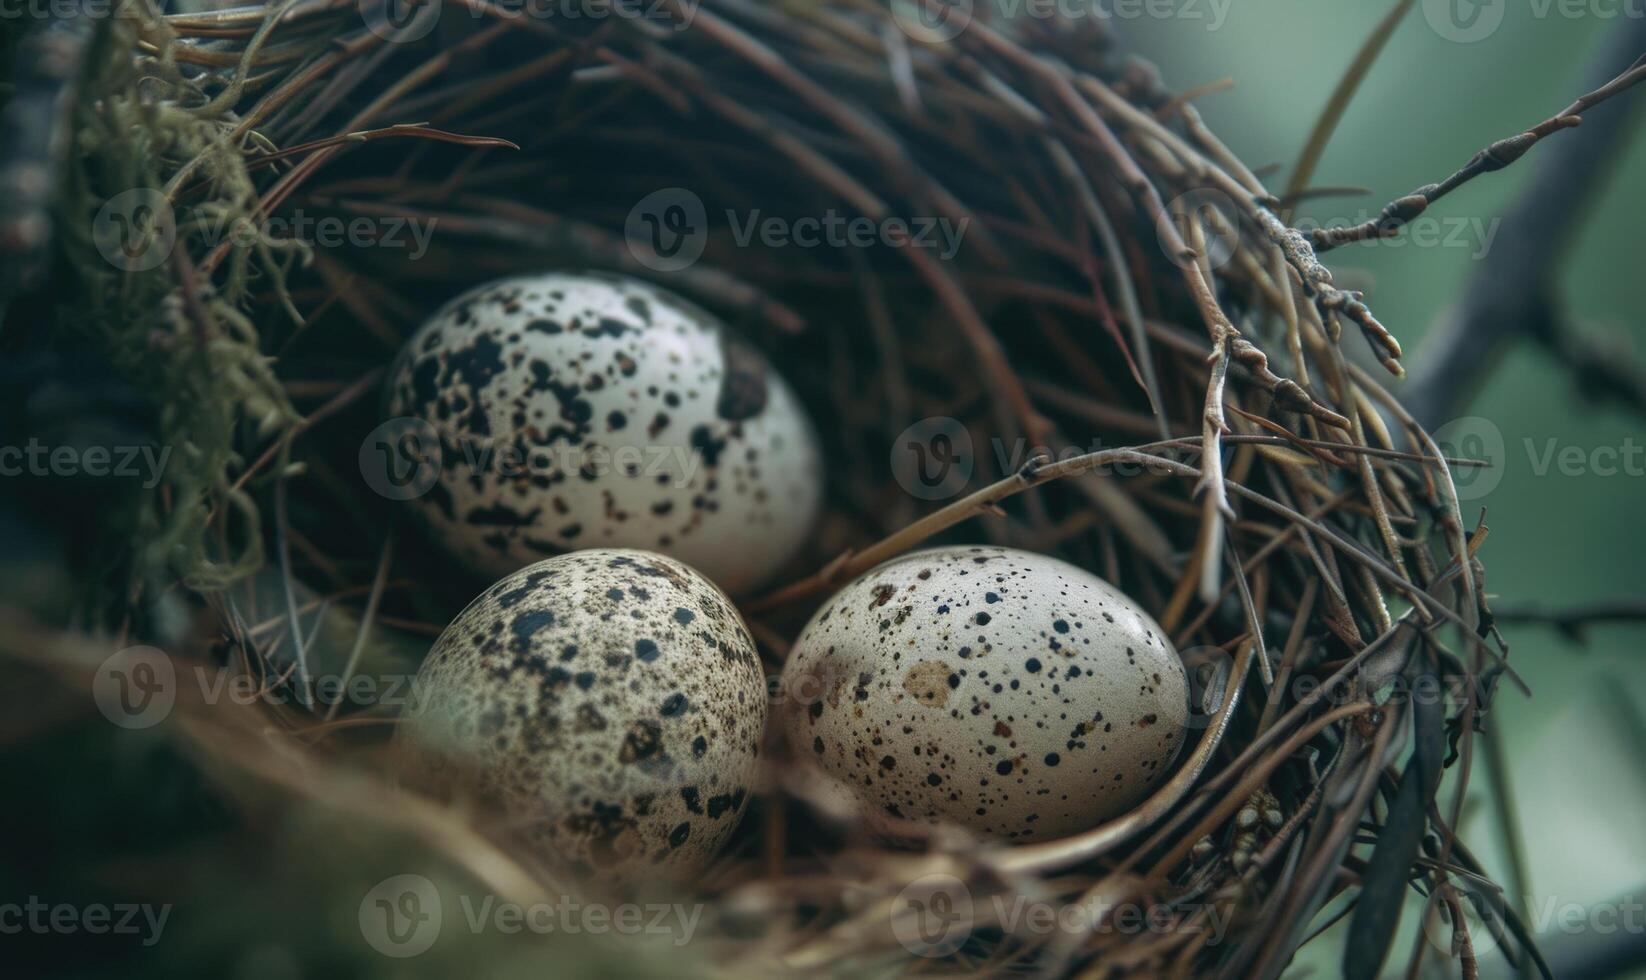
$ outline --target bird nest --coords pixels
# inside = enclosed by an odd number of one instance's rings
[[[418,653],[483,585],[450,570],[357,474],[389,359],[428,312],[462,289],[504,274],[564,267],[608,269],[656,281],[721,314],[792,380],[824,440],[826,513],[803,558],[780,583],[738,602],[774,676],[805,619],[837,585],[920,543],[1002,543],[1066,558],[1120,586],[1163,625],[1190,669],[1193,730],[1172,774],[1133,812],[1070,837],[1012,847],[939,826],[890,844],[818,793],[815,775],[772,738],[761,791],[727,853],[693,886],[706,909],[699,952],[722,969],[851,968],[1273,976],[1325,925],[1348,916],[1346,964],[1366,976],[1385,960],[1410,889],[1427,898],[1417,955],[1472,963],[1480,920],[1515,957],[1532,950],[1511,910],[1481,917],[1493,887],[1455,831],[1472,748],[1505,665],[1476,556],[1487,530],[1459,508],[1450,462],[1383,383],[1400,372],[1401,347],[1356,294],[1337,287],[1318,255],[1344,243],[1389,234],[1459,182],[1511,161],[1556,124],[1492,146],[1450,181],[1418,190],[1363,227],[1295,231],[1287,209],[1150,67],[1119,50],[1105,20],[965,18],[969,6],[862,0],[589,2],[578,9],[460,0],[407,8],[371,0],[288,0],[265,7],[160,16],[143,3],[41,40],[92,64],[77,96],[60,245],[83,285],[52,314],[155,396],[161,438],[178,456],[138,523],[107,623],[185,663],[235,664],[280,698],[183,706],[178,731],[213,772],[248,772],[294,796],[347,797],[362,821],[415,827],[428,848],[503,894],[530,897],[566,887],[453,812],[417,798],[388,803],[377,755],[393,729],[394,706],[319,696],[305,681],[327,663],[344,681],[395,670],[385,645]],[[108,205],[126,195],[125,221],[148,236],[110,258]],[[184,630],[156,610],[181,595],[196,615]],[[1011,913],[1024,901],[1053,909],[1057,929]]]

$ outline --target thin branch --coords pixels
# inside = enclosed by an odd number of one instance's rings
[[[1403,398],[1424,425],[1437,425],[1455,417],[1468,403],[1514,340],[1557,336],[1560,319],[1555,285],[1561,262],[1582,225],[1589,204],[1605,185],[1608,171],[1627,135],[1639,98],[1632,97],[1587,113],[1578,131],[1556,143],[1539,162],[1523,195],[1505,216],[1493,250],[1484,258],[1456,309],[1436,326],[1422,346]],[[1615,27],[1590,69],[1590,75],[1610,79],[1619,63],[1637,57],[1646,47],[1646,18],[1631,18]],[[1642,69],[1638,65],[1620,77],[1638,77]]]
[[[1626,597],[1581,604],[1557,609],[1535,604],[1512,605],[1494,608],[1494,618],[1501,623],[1515,623],[1546,626],[1555,629],[1575,642],[1584,642],[1586,630],[1594,626],[1604,624],[1626,624],[1646,622],[1646,597]]]
[[[1646,78],[1646,55],[1640,55],[1629,68],[1598,88],[1580,97],[1562,111],[1522,133],[1496,141],[1475,154],[1464,166],[1439,183],[1425,185],[1385,206],[1379,216],[1356,226],[1317,229],[1310,235],[1317,252],[1324,252],[1345,244],[1396,236],[1406,224],[1420,215],[1438,200],[1481,175],[1506,168],[1518,160],[1541,140],[1558,131],[1579,126],[1583,121],[1583,113],[1626,91]]]

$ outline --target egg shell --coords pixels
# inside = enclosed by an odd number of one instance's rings
[[[758,351],[732,336],[711,313],[641,280],[592,272],[555,272],[504,279],[479,287],[446,305],[413,335],[390,374],[387,405],[390,416],[421,419],[431,424],[440,443],[441,472],[418,508],[437,539],[470,568],[494,578],[544,557],[586,547],[637,547],[678,557],[735,594],[755,587],[792,557],[807,537],[821,504],[820,456],[815,432],[793,392]]]
[[[765,681],[754,643],[733,605],[717,587],[684,564],[654,553],[617,549],[590,549],[536,563],[497,582],[467,607],[439,637],[416,678],[413,695],[398,732],[403,777],[411,784],[474,795],[500,809],[512,834],[522,835],[553,863],[577,872],[622,880],[655,873],[674,878],[697,871],[716,853],[735,827],[752,790],[766,710]]]
[[[921,550],[878,566],[841,590],[819,609],[797,640],[783,672],[782,724],[794,754],[815,760],[825,772],[855,793],[872,823],[884,816],[922,822],[947,821],[1011,841],[1039,841],[1086,829],[1135,807],[1165,777],[1186,737],[1188,686],[1183,663],[1155,622],[1118,589],[1081,568],[1047,556],[1000,547],[970,546]]]

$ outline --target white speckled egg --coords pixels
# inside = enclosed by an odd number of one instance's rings
[[[819,610],[796,641],[784,672],[782,722],[792,747],[856,793],[872,821],[883,813],[903,820],[957,823],[1000,838],[1027,842],[1080,832],[1139,804],[1163,778],[1185,740],[1189,690],[1183,664],[1157,624],[1123,593],[1091,573],[1055,558],[1013,549],[980,546],[927,549],[881,564],[844,588]]]
[[[398,732],[403,777],[408,783],[470,794],[500,810],[513,834],[522,836],[553,862],[578,873],[626,880],[650,873],[677,878],[702,868],[735,828],[752,789],[766,711],[765,681],[754,643],[735,608],[718,588],[687,566],[662,555],[635,550],[590,549],[543,561],[503,578],[470,604],[441,634],[416,678],[413,695]]]
[[[796,554],[817,515],[822,497],[817,436],[790,388],[754,349],[735,339],[712,315],[679,297],[639,280],[593,272],[554,272],[492,281],[447,304],[413,335],[389,377],[388,414],[426,420],[440,439],[441,472],[419,507],[435,534],[460,560],[482,574],[502,575],[547,556],[587,547],[635,547],[662,552],[692,565],[733,593],[753,588]]]

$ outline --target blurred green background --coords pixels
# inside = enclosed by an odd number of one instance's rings
[[[1556,917],[1543,932],[1548,948],[1586,939],[1559,926],[1559,915],[1571,903],[1586,911],[1629,895],[1646,902],[1646,771],[1639,752],[1646,744],[1646,681],[1640,677],[1646,628],[1612,624],[1591,629],[1581,645],[1548,628],[1517,624],[1504,626],[1513,664],[1535,692],[1530,700],[1504,684],[1495,711],[1506,740],[1514,802],[1522,830],[1533,918]],[[1490,36],[1470,44],[1450,40],[1430,24],[1438,3],[1420,3],[1408,14],[1357,95],[1316,171],[1314,185],[1364,187],[1369,194],[1314,200],[1299,209],[1300,222],[1369,218],[1387,201],[1447,175],[1483,146],[1548,118],[1583,92],[1591,58],[1627,15],[1646,15],[1646,4],[1584,3],[1585,17],[1562,16],[1563,7],[1530,0],[1499,0],[1503,22]],[[1539,350],[1523,344],[1505,359],[1464,413],[1495,424],[1504,441],[1500,483],[1464,508],[1486,506],[1492,533],[1483,557],[1498,605],[1529,603],[1562,608],[1596,599],[1646,594],[1646,534],[1638,520],[1646,500],[1645,425],[1626,411],[1592,408],[1578,398],[1571,378]],[[1141,53],[1158,64],[1169,86],[1178,91],[1229,76],[1237,86],[1197,102],[1209,124],[1250,166],[1280,165],[1266,183],[1280,189],[1339,76],[1392,3],[1363,0],[1172,1],[1173,18],[1127,17],[1118,21]],[[1509,170],[1485,176],[1436,204],[1426,215],[1447,231],[1426,245],[1377,243],[1340,249],[1326,259],[1340,280],[1365,289],[1374,311],[1407,346],[1409,364],[1423,359],[1423,338],[1475,272],[1484,238],[1470,232],[1459,245],[1445,244],[1453,228],[1487,228],[1523,190],[1546,143]],[[1646,211],[1646,134],[1636,124],[1558,277],[1563,308],[1574,329],[1610,332],[1639,347],[1646,301],[1640,242],[1641,217]],[[1541,465],[1551,444],[1557,451],[1632,450],[1634,463],[1616,474],[1572,473]],[[1493,816],[1482,799],[1470,807],[1462,834],[1504,882],[1507,862]],[[1323,942],[1310,959],[1325,976],[1336,972],[1337,962]],[[1478,756],[1473,785],[1490,785]],[[1629,110],[1638,124],[1646,107],[1637,97]]]
[[[1526,856],[1528,894],[1510,896],[1542,928],[1546,951],[1607,938],[1594,929],[1562,927],[1562,915],[1587,916],[1626,897],[1646,903],[1646,777],[1639,750],[1646,746],[1646,682],[1638,668],[1646,626],[1596,626],[1581,645],[1541,625],[1505,625],[1513,664],[1535,692],[1530,700],[1506,684],[1494,708],[1510,762],[1513,800]],[[1357,94],[1316,172],[1315,186],[1364,186],[1367,194],[1319,199],[1300,208],[1301,223],[1359,221],[1393,198],[1450,173],[1484,145],[1542,120],[1584,91],[1591,56],[1622,23],[1604,11],[1646,16],[1646,0],[1584,0],[1587,16],[1567,17],[1561,0],[1496,0],[1504,22],[1484,40],[1458,44],[1433,28],[1419,0]],[[1634,519],[1646,497],[1646,426],[1627,412],[1584,405],[1567,375],[1536,348],[1522,346],[1511,352],[1463,414],[1484,419],[1503,437],[1498,483],[1466,505],[1466,513],[1485,505],[1493,532],[1482,556],[1499,606],[1533,603],[1557,609],[1605,598],[1646,595],[1646,534]],[[1394,0],[1060,0],[1066,8],[1130,10],[1116,25],[1177,91],[1229,77],[1237,86],[1196,102],[1210,125],[1250,166],[1279,166],[1266,180],[1279,189],[1339,76]],[[348,941],[359,890],[326,887],[317,871],[359,857],[364,884],[407,867],[403,841],[363,841],[351,831],[350,813],[323,813],[293,827],[256,826],[260,846],[251,854],[214,854],[224,879],[194,883],[200,892],[236,897],[221,913],[268,924],[267,944],[243,950],[184,950],[184,955],[233,964],[241,977],[296,977],[324,944],[292,940],[343,925]],[[1424,358],[1423,337],[1476,272],[1497,219],[1523,191],[1546,145],[1512,168],[1481,178],[1441,201],[1425,216],[1442,237],[1344,248],[1327,259],[1342,284],[1363,288],[1377,315],[1406,343],[1409,364]],[[1646,129],[1616,159],[1559,277],[1564,310],[1574,327],[1640,341],[1646,296],[1637,240],[1646,201]],[[131,786],[96,783],[107,797],[49,800],[57,840],[32,839],[11,850],[39,860],[67,840],[96,854],[95,829],[117,843],[146,835],[167,842],[174,796],[214,819],[216,802],[192,784],[154,788],[150,769],[131,764]],[[513,957],[484,963],[490,975],[675,973],[686,967],[679,951],[665,948],[653,960],[581,963]],[[0,773],[0,797],[22,799],[66,764],[91,767],[118,733],[99,729],[93,742],[69,744]],[[1485,760],[1477,753],[1463,837],[1501,881],[1508,881],[1508,851],[1492,811]],[[1630,468],[1611,475],[1541,470],[1547,451],[1621,451],[1634,447]],[[1341,952],[1329,941],[1309,946],[1288,975],[1337,976]],[[359,959],[320,961],[339,976],[401,967],[358,947]],[[161,769],[176,768],[155,739],[126,738],[127,751]],[[1409,913],[1386,973],[1403,975],[1416,917]],[[269,882],[254,895],[240,896],[234,872],[249,869]],[[5,704],[15,726],[32,694],[21,686]],[[313,919],[279,925],[279,913],[305,908]],[[152,798],[152,810],[122,807],[132,795]],[[154,867],[128,869],[135,879],[160,880]],[[449,967],[474,972],[456,946]],[[1483,976],[1504,976],[1501,961],[1486,961]],[[1646,95],[1637,95],[1633,115],[1646,120]],[[282,863],[294,853],[312,859],[314,866]]]

